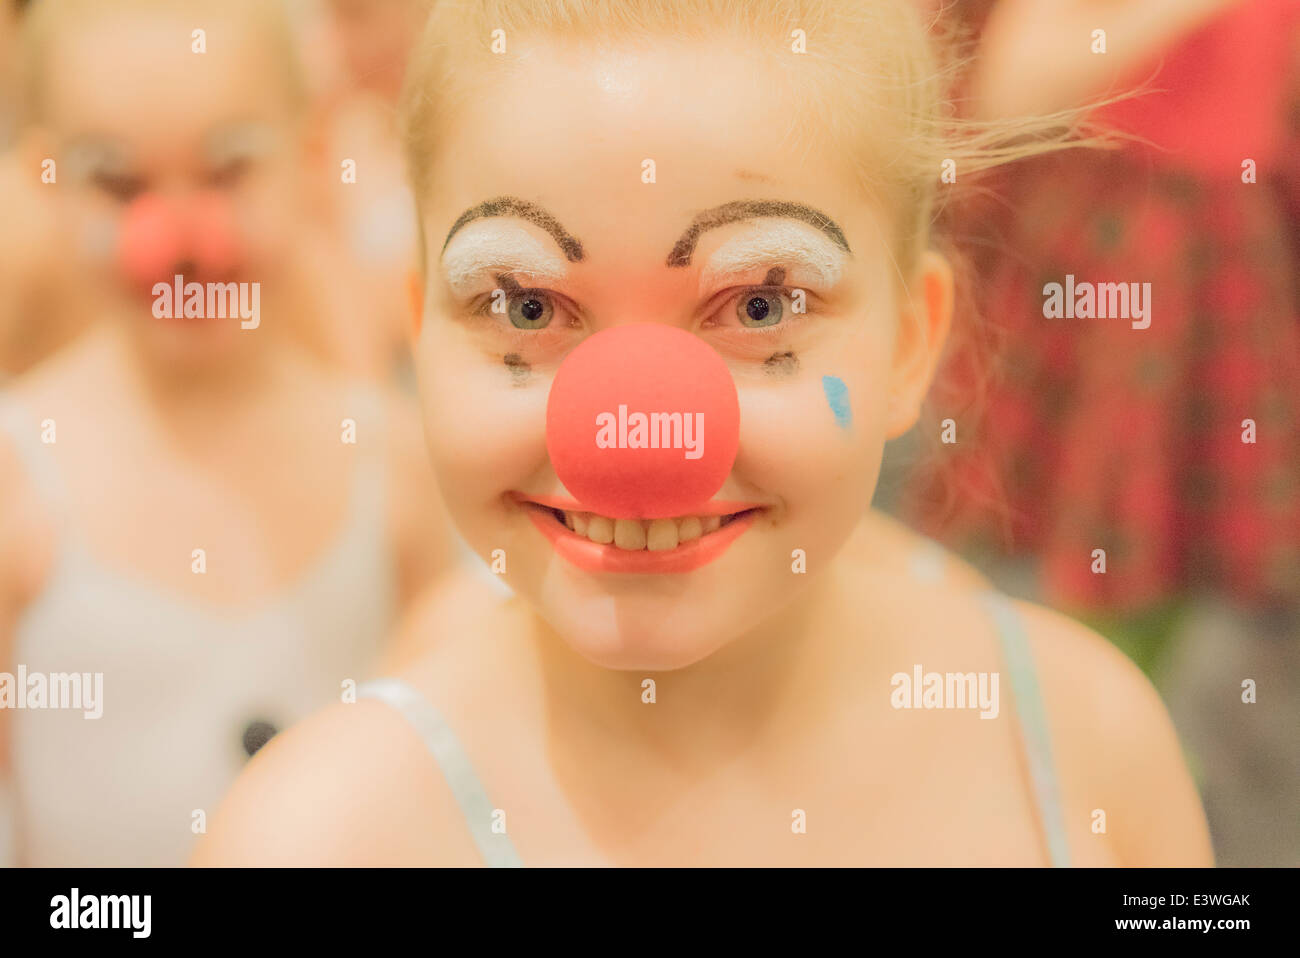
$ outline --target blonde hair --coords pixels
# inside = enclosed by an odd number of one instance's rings
[[[20,83],[24,122],[40,121],[44,111],[45,66],[53,40],[71,24],[83,24],[139,11],[153,11],[171,15],[190,14],[201,15],[205,10],[227,18],[233,13],[268,40],[275,63],[281,68],[289,105],[297,112],[307,103],[306,82],[290,20],[282,0],[34,0],[23,22],[20,58]],[[195,28],[205,26],[201,20],[195,19]]]
[[[512,44],[536,35],[576,46],[634,44],[676,40],[712,40],[720,34],[751,42],[754,49],[788,53],[797,29],[806,36],[806,53],[787,58],[792,81],[805,84],[790,120],[792,137],[829,136],[840,154],[851,158],[863,194],[879,199],[894,217],[894,255],[900,276],[906,276],[929,241],[941,170],[948,159],[962,178],[1017,160],[1072,145],[1102,143],[1100,135],[1084,136],[1083,110],[1014,121],[978,122],[956,116],[952,94],[962,66],[953,18],[939,16],[927,24],[916,0],[438,0],[412,56],[402,100],[401,115],[409,173],[417,198],[428,194],[431,160],[442,147],[438,132],[458,108],[471,101],[475,76],[509,67],[511,56],[491,53],[492,32],[501,29]],[[420,247],[422,269],[426,245],[421,222]]]

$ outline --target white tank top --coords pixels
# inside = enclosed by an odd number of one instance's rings
[[[80,710],[16,710],[10,713],[14,807],[20,863],[33,866],[177,866],[186,863],[203,819],[208,820],[248,758],[265,737],[340,697],[345,681],[363,682],[392,624],[396,607],[395,570],[386,531],[386,466],[381,441],[383,422],[378,395],[368,390],[356,398],[359,451],[344,528],[340,539],[288,587],[250,608],[225,612],[212,603],[168,591],[98,562],[67,520],[66,492],[48,447],[40,441],[40,420],[0,394],[0,421],[34,483],[53,508],[58,531],[55,561],[45,587],[18,623],[11,668],[33,673],[103,673],[102,717],[88,720]]]

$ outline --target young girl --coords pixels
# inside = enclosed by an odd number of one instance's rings
[[[914,423],[950,323],[950,268],[928,246],[927,226],[945,158],[963,175],[993,161],[989,141],[944,138],[942,82],[912,0],[475,2],[437,3],[413,64],[405,115],[425,258],[416,350],[428,439],[451,514],[468,540],[517,593],[505,601],[471,581],[449,584],[413,624],[425,656],[281,736],[249,765],[195,854],[197,864],[528,865],[1204,865],[1212,861],[1203,815],[1162,704],[1136,668],[1098,637],[1045,609],[910,575],[893,537],[860,531],[886,441]],[[660,447],[671,474],[626,472],[576,410],[586,389],[606,409],[631,408],[630,383],[691,416],[692,396],[710,396],[700,461],[718,470],[691,500],[684,467]],[[960,675],[988,693],[962,700]],[[633,451],[631,420],[615,451]]]
[[[45,0],[33,8],[25,42],[33,133],[24,167],[35,180],[48,168],[65,230],[64,249],[98,303],[97,327],[77,343],[13,383],[0,400],[0,682],[0,731],[15,794],[19,862],[34,865],[173,865],[185,862],[193,839],[248,756],[279,729],[338,696],[364,677],[400,606],[445,564],[450,542],[413,415],[371,387],[345,382],[306,357],[289,327],[303,319],[307,293],[329,298],[329,278],[295,270],[293,231],[302,216],[298,187],[303,161],[295,76],[275,6],[258,2]],[[32,679],[53,689],[58,675],[81,675],[80,704],[31,698]]]

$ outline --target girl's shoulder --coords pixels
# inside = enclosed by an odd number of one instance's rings
[[[410,715],[377,698],[363,697],[331,705],[273,738],[250,762],[224,800],[191,861],[196,865],[323,865],[464,865],[479,860],[447,779]],[[444,702],[442,695],[485,694],[478,682],[455,683],[444,665],[444,647],[468,629],[481,642],[493,611],[471,573],[453,574],[415,604],[402,625],[398,652],[391,652],[379,673],[400,682],[409,695],[459,711],[456,702]]]
[[[986,588],[963,588],[951,582],[924,582],[899,575],[863,586],[870,594],[858,618],[871,624],[876,642],[893,646],[885,657],[866,651],[873,661],[888,661],[885,672],[911,669],[997,672],[1002,715],[1016,723],[1020,749],[1034,749],[1041,761],[1041,741],[1045,741],[1073,862],[1088,863],[1115,861],[1127,865],[1195,866],[1213,864],[1204,814],[1171,719],[1155,687],[1145,674],[1107,639],[1070,617],[1033,603],[1013,599]],[[1033,694],[1040,707],[1019,698]]]
[[[202,866],[394,866],[449,863],[457,837],[450,828],[443,835],[436,823],[450,822],[454,805],[413,728],[383,703],[362,699],[330,706],[280,734],[260,750],[228,792],[196,848],[191,864]]]
[[[1128,657],[1102,636],[1071,618],[1031,602],[1011,601],[1023,629],[1036,674],[1064,805],[1068,832],[1107,842],[1123,865],[1193,866],[1213,864],[1205,816],[1171,719],[1154,685]]]

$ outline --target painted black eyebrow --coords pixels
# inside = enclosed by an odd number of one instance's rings
[[[536,225],[550,234],[570,262],[581,262],[584,256],[582,243],[564,229],[555,217],[537,205],[517,197],[501,196],[483,202],[467,210],[455,221],[446,238],[440,256],[456,232],[472,221],[481,218],[503,216],[522,218]]]
[[[847,253],[852,253],[840,227],[829,217],[819,211],[800,203],[772,200],[747,200],[727,203],[698,214],[682,236],[673,247],[665,264],[670,267],[683,267],[689,265],[699,238],[704,232],[738,221],[759,217],[776,217],[800,220],[821,231]]]

